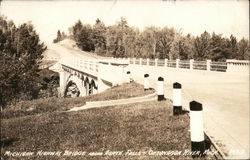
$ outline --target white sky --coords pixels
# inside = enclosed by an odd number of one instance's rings
[[[184,34],[190,33],[193,35],[199,35],[205,31],[219,33],[229,37],[231,33],[241,40],[242,37],[249,38],[249,7],[248,0],[222,0],[224,1],[215,0],[211,1],[207,0],[190,0],[171,2],[166,0],[164,1],[159,0],[155,1],[151,0],[130,1],[126,0],[117,0],[116,2],[112,0],[100,0],[90,1],[91,0],[74,1],[67,0],[57,1],[9,1],[4,0],[1,4],[0,9],[0,14],[7,16],[8,19],[12,19],[16,25],[29,21],[33,23],[37,31],[40,35],[41,40],[47,43],[51,43],[56,36],[57,29],[67,32],[69,27],[71,26],[79,19],[84,23],[94,24],[96,19],[99,18],[106,24],[115,24],[120,18],[122,16],[126,18],[129,25],[143,29],[144,27],[153,25],[161,27],[166,26],[178,29],[182,28]]]

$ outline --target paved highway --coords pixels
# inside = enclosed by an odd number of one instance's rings
[[[203,104],[204,112],[203,111],[205,129],[210,136],[212,136],[215,141],[222,149],[228,158],[233,158],[237,159],[242,158],[249,158],[249,75],[241,75],[218,72],[213,72],[171,68],[148,66],[130,65],[129,69],[131,72],[131,76],[137,81],[143,84],[143,76],[146,72],[150,75],[149,80],[152,88],[157,88],[157,79],[160,75],[164,78],[165,88],[165,96],[172,99],[172,85],[174,82],[178,82],[182,84],[183,105],[187,110],[189,107],[189,101],[195,100]]]

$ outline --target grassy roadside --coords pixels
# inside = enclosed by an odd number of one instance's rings
[[[183,151],[190,148],[189,121],[188,115],[186,114],[176,117],[172,116],[172,109],[170,101],[159,102],[154,101],[142,103],[108,107],[96,109],[92,109],[76,112],[66,112],[61,113],[57,112],[46,113],[37,115],[2,120],[1,130],[3,139],[1,139],[1,143],[4,142],[2,154],[6,153],[6,151],[17,152],[34,152],[35,155],[40,151],[61,151],[61,156],[38,156],[16,157],[4,156],[4,159],[53,159],[57,160],[62,159],[72,160],[79,159],[103,159],[107,160],[118,159],[187,159],[191,156],[155,155],[130,155],[126,154],[129,150],[134,151],[144,151],[150,153],[147,151]],[[123,155],[109,156],[105,155],[93,156],[88,155],[91,152],[99,152],[106,153],[109,151],[120,151]],[[67,151],[86,151],[87,155],[70,156],[62,155]]]
[[[126,98],[137,97],[144,96],[155,92],[154,89],[150,90],[143,91],[145,90],[144,89],[143,85],[141,85],[135,82],[130,82],[132,83],[126,83],[120,86],[116,86],[109,89],[102,93],[96,95],[92,95],[87,98],[88,101],[94,101],[109,100],[113,100]]]
[[[1,119],[11,118],[16,117],[31,115],[48,112],[63,111],[67,110],[71,108],[80,106],[84,105],[86,101],[110,100],[134,97],[138,96],[142,96],[153,93],[154,91],[155,90],[144,91],[143,86],[137,83],[133,82],[134,83],[125,84],[111,88],[102,93],[84,97],[70,98],[58,98],[54,97],[42,99],[39,99],[31,101],[24,101],[20,102],[15,105],[11,106],[9,106],[1,112]]]

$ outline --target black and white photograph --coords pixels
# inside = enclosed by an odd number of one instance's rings
[[[1,160],[184,160],[188,159],[207,160],[213,160],[250,159],[250,155],[249,72],[250,49],[249,40],[249,0],[82,0],[0,0],[0,134]]]

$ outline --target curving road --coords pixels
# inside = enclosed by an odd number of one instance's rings
[[[78,58],[91,59],[104,58],[93,53],[82,51],[78,48],[73,40],[66,39],[58,43],[53,43],[48,45],[46,50],[43,55],[44,55],[44,59],[48,59],[59,58],[57,59],[66,58]]]
[[[193,70],[150,66],[129,65],[127,70],[130,70],[132,78],[138,82],[143,84],[143,76],[146,72],[150,75],[149,79],[151,87],[157,89],[157,77],[162,76],[165,80],[165,96],[171,98],[172,98],[172,83],[177,82],[182,83],[183,107],[187,109],[189,108],[189,102],[193,100],[199,101],[203,104],[204,112],[203,111],[205,130],[221,148],[228,158],[233,159],[246,159],[250,158],[249,153],[249,96],[249,75],[241,75],[225,73]],[[80,51],[72,40],[65,40],[57,44],[52,44],[48,46],[48,50],[44,54],[45,57],[53,57],[70,59],[72,58],[95,59],[104,58],[91,53]]]

